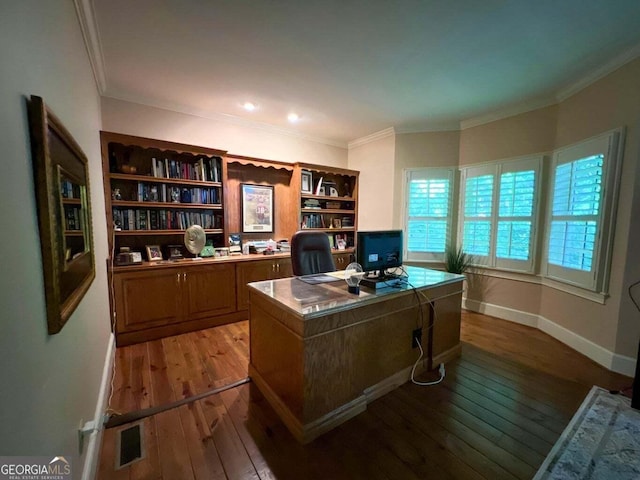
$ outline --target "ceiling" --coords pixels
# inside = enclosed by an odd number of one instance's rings
[[[636,52],[640,43],[640,0],[398,0],[313,0],[92,0],[99,38],[97,54],[104,79],[102,95],[211,118],[246,121],[339,145],[393,127],[399,132],[458,129],[461,121],[524,105],[553,101],[559,93],[628,52]],[[258,107],[251,113],[241,107],[248,100]],[[294,125],[286,119],[292,111],[301,117]]]

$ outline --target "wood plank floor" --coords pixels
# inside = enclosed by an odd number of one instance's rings
[[[98,479],[234,479],[530,479],[594,383],[613,390],[630,386],[631,379],[610,372],[540,331],[487,316],[464,312],[462,326],[463,356],[447,365],[447,376],[440,385],[422,388],[408,383],[369,405],[367,411],[304,447],[297,443],[251,383],[143,420],[145,458],[116,471],[116,428],[104,432]],[[116,370],[111,408],[122,413],[178,400],[246,377],[248,360],[248,321],[117,349]],[[433,375],[425,374],[422,379],[432,379]]]

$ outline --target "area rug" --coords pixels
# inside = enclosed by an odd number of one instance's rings
[[[620,395],[615,395],[594,385],[581,406],[552,449],[535,476],[533,480],[572,479],[625,480],[640,479],[640,411],[631,408],[629,399]]]

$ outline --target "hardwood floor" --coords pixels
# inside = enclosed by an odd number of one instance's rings
[[[540,331],[479,314],[464,312],[462,326],[463,351],[461,358],[447,365],[447,376],[441,384],[427,388],[406,384],[369,405],[368,410],[308,445],[298,445],[254,386],[250,383],[143,420],[145,458],[123,468],[115,470],[116,429],[105,430],[98,478],[103,479],[333,479],[528,479],[532,477],[593,384],[614,390],[630,386],[631,379],[610,372]],[[248,321],[121,348],[116,352],[116,372],[111,408],[122,413],[181,399],[246,377],[248,358]]]

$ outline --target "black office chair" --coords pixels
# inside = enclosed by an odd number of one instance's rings
[[[302,230],[295,232],[291,240],[291,254],[293,274],[297,276],[328,272],[336,270],[329,242],[328,236],[322,232],[318,232]]]

